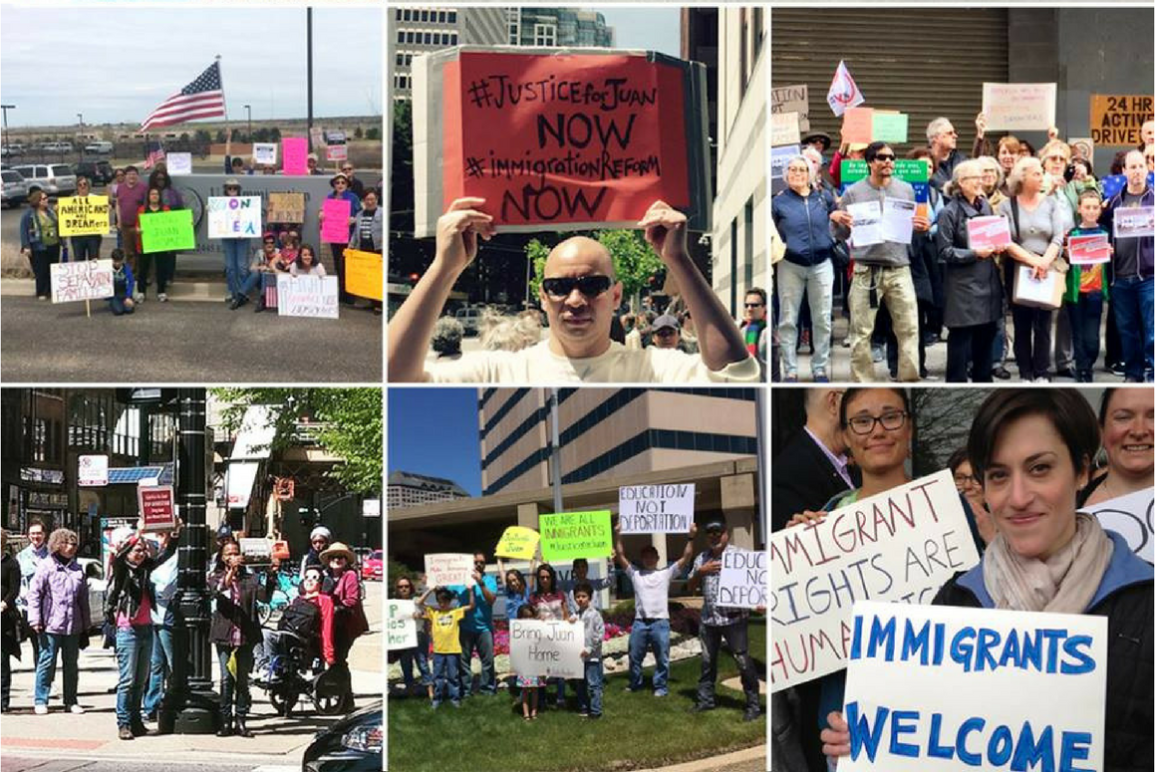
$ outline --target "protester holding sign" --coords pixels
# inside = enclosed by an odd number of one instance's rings
[[[49,300],[51,293],[50,266],[60,260],[60,239],[58,233],[58,222],[56,213],[49,208],[48,195],[38,189],[30,193],[28,197],[28,208],[21,217],[20,228],[21,252],[29,262],[35,277],[35,292],[38,300]]]
[[[1068,315],[1076,366],[1076,382],[1093,382],[1093,369],[1099,356],[1102,309],[1109,296],[1109,282],[1104,261],[1095,264],[1083,263],[1076,247],[1081,242],[1101,245],[1105,260],[1110,260],[1111,247],[1108,233],[1098,224],[1103,211],[1100,192],[1094,187],[1080,193],[1078,201],[1078,225],[1068,232],[1067,245],[1070,268],[1066,277],[1064,313]]]
[[[102,235],[89,234],[71,236],[72,260],[77,261],[99,258]],[[77,189],[74,198],[86,200],[94,197],[90,196],[91,182],[89,178],[83,175],[77,175]],[[107,218],[107,206],[105,206],[106,213],[105,218],[105,231],[108,231]]]
[[[450,606],[454,596],[448,589],[437,587],[435,594],[438,605],[436,609],[426,606],[425,602],[428,596],[435,588],[428,587],[416,602],[419,612],[430,623],[433,642],[434,664],[434,691],[430,706],[436,710],[445,698],[449,698],[454,707],[460,707],[459,682],[457,670],[461,654],[460,633],[460,623],[464,616],[473,611],[474,596],[471,592],[468,606],[454,608]]]
[[[238,293],[234,295],[230,310],[235,310],[249,301],[249,294],[256,289],[261,289],[254,312],[260,312],[269,307],[277,307],[276,296],[276,275],[281,274],[289,274],[293,263],[286,259],[276,245],[276,237],[271,233],[264,233],[262,240],[262,249],[256,253],[248,276],[241,284]]]
[[[498,586],[495,578],[484,574],[487,561],[485,553],[479,552],[473,555],[472,585],[450,587],[456,593],[459,606],[470,605],[474,610],[462,619],[460,627],[461,659],[459,666],[461,679],[461,699],[468,698],[473,690],[472,659],[475,649],[481,664],[481,677],[478,687],[478,694],[492,696],[496,694],[497,686],[494,664],[494,638],[493,605],[497,598]],[[473,601],[467,605],[468,595],[474,596]]]
[[[668,693],[670,618],[669,620],[669,587],[671,582],[685,571],[692,560],[697,525],[692,521],[684,551],[678,560],[663,568],[658,569],[659,551],[651,544],[641,550],[642,569],[636,569],[628,559],[622,541],[621,522],[615,524],[616,544],[615,557],[621,569],[626,572],[632,583],[635,595],[635,617],[631,629],[629,645],[629,663],[630,673],[628,691],[637,692],[643,689],[642,663],[648,650],[653,652],[656,664],[653,679],[653,693],[655,697],[665,697]]]
[[[324,587],[333,600],[334,608],[334,645],[336,665],[348,671],[348,655],[356,639],[369,630],[369,626],[363,605],[363,590],[355,564],[356,556],[343,542],[335,542],[319,555],[320,560],[326,569]],[[351,708],[352,690],[348,694]]]
[[[1146,234],[1121,235],[1115,221],[1132,210],[1146,208],[1150,219],[1153,208],[1154,198],[1143,155],[1138,151],[1129,151],[1125,157],[1124,173],[1127,181],[1126,187],[1111,197],[1106,206],[1101,225],[1110,233],[1114,250],[1113,259],[1112,307],[1123,350],[1126,381],[1131,382],[1152,381],[1153,371],[1154,320],[1153,315],[1153,236],[1150,226]]]
[[[184,642],[178,637],[184,632],[175,628],[176,616],[173,604],[178,587],[178,557],[174,551],[167,561],[158,564],[150,574],[150,579],[156,604],[151,610],[153,633],[149,683],[142,702],[145,721],[155,721],[164,696],[169,689],[171,677],[178,657],[185,657],[185,652],[180,647]],[[161,532],[157,552],[164,554],[171,539],[171,532]]]
[[[150,253],[144,252],[141,240],[140,215],[171,211],[169,205],[163,203],[163,192],[161,188],[149,187],[146,203],[137,209],[137,248],[139,253],[137,270],[137,302],[143,302],[146,298],[150,269],[154,259],[157,267],[157,280],[158,300],[165,303],[168,299],[166,291],[175,274],[175,252],[166,251]]]
[[[508,620],[518,618],[519,607],[531,603],[531,592],[524,576],[520,570],[506,568],[503,560],[498,558],[499,578],[504,594],[506,615]],[[531,557],[529,570],[530,576],[536,576],[536,560]]]
[[[756,721],[761,717],[758,677],[748,646],[748,631],[749,609],[719,606],[719,588],[723,554],[736,549],[729,544],[729,535],[724,517],[716,516],[708,519],[703,526],[709,548],[695,556],[687,590],[693,592],[701,582],[703,595],[699,636],[702,649],[702,664],[695,705],[691,710],[698,712],[713,710],[715,706],[715,685],[719,652],[724,640],[738,666],[746,705],[743,721]]]
[[[381,255],[384,249],[384,212],[378,205],[378,192],[370,187],[363,193],[361,210],[356,216],[349,244],[351,249],[374,253]],[[343,254],[342,260],[338,265],[341,302],[351,305],[355,305],[354,296],[346,292],[345,265],[345,258]],[[381,301],[370,301],[375,313],[381,313]]]
[[[347,236],[344,241],[330,243],[331,254],[337,274],[341,279],[339,283],[342,302],[345,302],[344,285],[344,250],[353,236],[354,228],[362,205],[360,199],[349,187],[349,180],[344,174],[338,173],[331,178],[330,183],[332,190],[325,200],[344,200],[349,202],[349,210],[350,214],[346,228]],[[318,215],[318,220],[324,234],[326,214],[322,210]],[[335,224],[331,223],[332,227],[336,228]]]
[[[118,184],[115,194],[118,231],[120,236],[118,246],[124,249],[128,264],[136,271],[138,267],[136,260],[139,253],[138,241],[138,210],[147,202],[148,185],[141,181],[136,167],[131,165],[124,168],[125,179],[123,183]]]
[[[993,392],[982,404],[973,421],[968,440],[968,452],[999,530],[977,567],[954,576],[939,592],[932,604],[1032,612],[1087,614],[1108,617],[1106,736],[1104,772],[1131,772],[1148,767],[1153,756],[1153,631],[1151,621],[1153,598],[1153,568],[1135,556],[1121,535],[1103,531],[1093,516],[1076,513],[1077,494],[1086,483],[1100,439],[1095,416],[1084,398],[1075,391],[1055,389],[1006,389]],[[851,737],[844,717],[834,712],[829,717],[831,727],[823,732],[824,752],[835,758],[850,754]]]
[[[433,680],[428,661],[428,656],[430,643],[428,619],[423,617],[419,622],[417,633],[417,646],[411,649],[404,649],[399,652],[399,661],[406,693],[412,693],[415,682],[413,670],[415,665],[421,686],[425,687],[431,700],[433,699]],[[403,600],[413,600],[415,596],[413,582],[407,577],[402,576],[396,581],[394,597]]]
[[[978,160],[968,160],[956,165],[951,180],[943,189],[948,202],[938,216],[937,248],[944,270],[944,323],[949,329],[946,378],[947,382],[966,383],[970,379],[975,382],[988,383],[992,381],[992,346],[997,330],[997,323],[1003,312],[1003,291],[995,258],[1005,250],[1005,245],[971,244],[969,222],[975,218],[993,216],[991,208],[982,193],[983,182],[982,165]]]
[[[536,618],[543,621],[557,620],[568,621],[571,617],[567,597],[558,586],[556,570],[548,562],[539,565],[535,574],[534,592],[531,596],[530,603],[534,610]],[[565,678],[553,679],[556,685],[556,706],[560,709],[565,707]]]
[[[482,198],[457,199],[438,221],[437,252],[433,263],[392,318],[389,333],[389,372],[392,381],[513,382],[575,381],[592,382],[677,382],[756,381],[759,377],[758,360],[749,353],[735,323],[689,256],[685,215],[658,200],[637,224],[678,285],[695,322],[701,354],[697,356],[655,347],[633,350],[610,339],[610,328],[622,300],[623,286],[616,280],[612,256],[601,243],[583,236],[568,238],[553,249],[545,263],[539,296],[548,318],[550,339],[516,352],[475,352],[455,361],[427,365],[426,358],[433,327],[457,279],[478,254],[479,239],[488,240],[497,230]]]
[[[242,287],[249,274],[249,240],[245,238],[224,238],[220,240],[224,254],[227,289],[226,302],[232,302],[241,292]],[[232,197],[240,196],[242,188],[237,178],[228,178],[223,185],[223,196]]]
[[[1153,394],[1150,389],[1126,388],[1105,389],[1101,398],[1099,416],[1102,443],[1107,459],[1107,471],[1093,478],[1081,492],[1079,498],[1079,506],[1094,506],[1153,486],[1154,456],[1153,452],[1154,422]]]

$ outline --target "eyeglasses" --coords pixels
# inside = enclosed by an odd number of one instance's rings
[[[748,308],[752,308],[763,307],[766,303],[758,302],[756,303],[744,303],[744,307]]]
[[[957,485],[974,484],[979,484],[978,478],[972,475],[964,475],[958,474],[954,476],[954,481]]]
[[[875,161],[884,162],[893,162],[897,159],[895,154],[877,153],[874,158]]]
[[[610,277],[602,275],[590,275],[581,277],[559,277],[542,279],[542,287],[551,298],[562,299],[569,297],[576,287],[582,295],[588,298],[596,297],[607,291],[611,285]]]
[[[900,429],[905,423],[907,413],[903,411],[891,411],[877,417],[861,415],[850,418],[847,423],[853,432],[860,435],[868,435],[873,431],[876,423],[880,424],[885,430],[892,431]]]

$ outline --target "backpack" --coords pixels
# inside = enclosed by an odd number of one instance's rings
[[[278,623],[278,630],[291,632],[301,638],[307,643],[316,638],[320,631],[321,623],[321,612],[317,605],[303,598],[298,598],[285,608]]]

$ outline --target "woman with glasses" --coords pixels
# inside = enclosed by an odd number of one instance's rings
[[[428,658],[430,641],[428,628],[429,622],[423,618],[417,622],[417,646],[412,649],[405,649],[398,652],[399,662],[402,673],[405,692],[407,696],[413,693],[415,684],[413,669],[415,665],[421,686],[425,687],[432,702],[434,681],[429,667]],[[395,582],[394,597],[401,600],[415,600],[415,585],[409,577],[401,577]]]
[[[35,292],[38,300],[49,300],[51,295],[51,265],[59,262],[61,246],[56,212],[49,207],[49,198],[43,191],[35,190],[28,195],[28,208],[21,217],[20,226],[21,252],[29,262],[35,278]]]
[[[76,262],[90,260],[99,258],[102,239],[101,235],[71,236],[72,260]],[[91,193],[91,182],[88,177],[81,175],[77,177],[77,188],[74,198],[88,198]]]
[[[975,519],[975,527],[985,546],[995,537],[995,525],[984,503],[982,486],[975,476],[965,448],[959,448],[948,459],[948,468],[952,473],[956,489],[966,500]]]
[[[798,382],[796,350],[800,307],[805,293],[809,302],[812,327],[812,347],[811,368],[813,380],[820,383],[828,381],[834,276],[834,267],[831,259],[834,242],[830,233],[829,218],[836,206],[834,196],[812,185],[811,166],[801,154],[790,159],[783,173],[789,188],[772,199],[773,222],[786,246],[785,259],[778,263],[777,277],[780,307],[778,327],[782,366],[781,374],[783,382]]]
[[[87,633],[90,623],[90,612],[87,583],[83,568],[76,559],[78,540],[76,532],[61,528],[53,531],[48,539],[49,557],[40,562],[29,586],[27,597],[28,623],[39,640],[39,657],[36,664],[35,687],[35,714],[46,714],[59,653],[63,666],[63,702],[65,710],[75,714],[85,713],[78,703],[78,668],[79,650],[88,646]]]
[[[937,249],[944,274],[944,323],[948,328],[946,381],[957,383],[975,382],[988,383],[992,381],[992,346],[997,330],[997,322],[1003,312],[1003,293],[995,257],[1004,251],[1002,247],[971,247],[968,224],[975,217],[992,217],[992,209],[984,195],[983,162],[969,159],[957,165],[953,171],[952,179],[943,189],[948,201],[938,217]]]
[[[348,294],[345,289],[345,266],[344,251],[354,236],[354,229],[358,221],[359,214],[362,207],[360,197],[350,189],[349,179],[343,174],[338,173],[332,177],[330,183],[333,190],[326,198],[337,200],[343,199],[350,202],[350,215],[348,219],[349,238],[343,243],[330,243],[331,254],[338,278],[339,296],[340,302],[351,306],[354,302],[353,296]],[[325,214],[322,210],[318,215],[319,224],[324,227]]]
[[[310,533],[310,547],[300,563],[298,581],[303,581],[305,569],[311,566],[320,566],[326,568],[320,558],[321,553],[328,549],[332,540],[332,533],[327,527],[318,525]]]

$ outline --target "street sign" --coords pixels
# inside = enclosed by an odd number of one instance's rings
[[[143,530],[150,531],[172,530],[175,526],[175,513],[174,494],[172,486],[138,486],[138,504],[140,515],[143,521]]]
[[[109,456],[105,455],[80,455],[78,461],[78,486],[83,487],[100,487],[107,486],[108,482]]]

